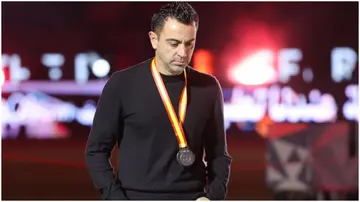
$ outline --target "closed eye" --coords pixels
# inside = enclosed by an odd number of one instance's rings
[[[170,43],[170,46],[174,48],[176,48],[178,45],[178,43]]]

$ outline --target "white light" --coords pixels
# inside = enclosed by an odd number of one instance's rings
[[[75,66],[74,70],[75,75],[74,75],[76,83],[82,83],[82,84],[87,82],[88,80],[89,74],[87,64],[88,66],[88,58],[86,54],[82,53],[75,55],[75,62],[74,60]]]
[[[290,79],[290,77],[298,75],[300,67],[298,63],[302,60],[302,53],[300,49],[292,48],[288,48],[290,49],[284,49],[280,50],[278,57],[279,79],[282,83],[287,83]]]
[[[3,114],[2,105],[2,86],[5,80],[4,72],[3,71],[2,66],[0,69],[0,114]],[[2,125],[3,127],[2,120],[2,116],[0,116],[0,137],[2,137],[2,129],[3,131],[2,127],[3,129]]]
[[[65,61],[65,59],[63,55],[62,54],[52,53],[44,53],[41,59],[42,64],[48,67],[59,67],[63,65]]]
[[[260,51],[254,54],[247,58],[241,63],[237,66],[233,68],[230,74],[234,79],[237,82],[244,85],[260,85],[273,82],[276,80],[276,73],[274,68],[272,64],[274,57],[273,52],[269,50],[263,50],[265,51]]]
[[[9,69],[9,81],[13,83],[18,83],[22,81],[27,80],[30,78],[30,71],[28,68],[24,67],[22,67],[21,63],[21,59],[19,55],[15,54],[14,54],[10,56],[4,55],[1,57],[7,60],[2,63],[3,68],[5,66],[7,66]]]
[[[302,73],[303,79],[304,81],[308,83],[312,82],[313,78],[313,73],[311,69],[312,68],[305,68]]]
[[[2,87],[5,82],[5,77],[4,72],[2,68],[0,68],[0,89]]]
[[[313,121],[319,123],[330,122],[336,120],[337,110],[337,106],[334,97],[329,94],[323,94],[317,89],[311,90],[308,96],[310,101],[307,103],[305,94],[299,94],[293,90],[288,86],[281,88],[277,86],[271,86],[267,92],[267,103],[262,102],[263,98],[259,96],[259,92],[255,93],[258,89],[254,91],[254,93],[249,95],[245,94],[239,89],[234,90],[232,93],[232,97],[236,97],[236,99],[230,99],[230,101],[224,102],[224,117],[227,128],[231,123],[235,123],[247,121],[260,121],[264,116],[267,111],[271,119],[276,122],[283,122],[285,121],[294,123],[305,122],[309,122]],[[345,109],[348,112],[356,107],[351,106]],[[352,114],[348,113],[348,117],[353,116]]]
[[[3,68],[7,66],[9,64],[10,56],[6,54],[3,54],[1,58],[1,67]]]
[[[309,96],[309,101],[313,103],[316,103],[320,102],[321,98],[321,94],[319,90],[318,89],[314,89],[310,91]]]
[[[342,110],[344,115],[346,119],[351,120],[358,120],[359,116],[358,113],[358,85],[350,85],[346,87],[345,91],[345,95],[346,95],[348,99],[347,100],[344,104]]]
[[[62,76],[62,72],[60,68],[53,68],[49,70],[49,76],[51,80],[59,80]]]
[[[357,57],[357,53],[352,48],[348,47],[337,47],[332,50],[331,55],[331,74],[333,81],[337,82],[337,83],[342,81],[345,80],[350,80],[352,77],[353,72],[356,67]]]
[[[110,65],[107,60],[101,59],[97,59],[92,65],[92,71],[95,76],[99,77],[103,77],[107,76],[110,71]]]
[[[92,125],[96,110],[96,103],[95,103],[92,101],[86,101],[86,102],[82,108],[78,109],[76,117],[76,119],[79,123],[83,125],[90,126]]]

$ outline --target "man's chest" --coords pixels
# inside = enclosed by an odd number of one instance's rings
[[[125,127],[135,127],[138,129],[149,131],[149,134],[156,133],[156,131],[173,131],[169,116],[162,99],[155,85],[149,84],[146,88],[146,90],[142,89],[135,89],[130,92],[123,103],[123,115]],[[188,86],[187,91],[187,103],[185,119],[183,125],[185,132],[190,135],[194,133],[201,133],[212,114],[212,110],[213,101],[207,91],[197,87],[192,86]],[[166,84],[167,92],[171,101],[171,104],[178,118],[179,106],[179,102],[183,88],[183,84],[174,83]]]

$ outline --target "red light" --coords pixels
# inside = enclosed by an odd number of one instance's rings
[[[199,50],[194,53],[194,59],[193,57],[194,63],[194,68],[201,72],[213,75],[213,57],[210,51],[206,50]]]
[[[283,46],[283,42],[285,31],[281,29],[274,28],[273,25],[264,23],[260,21],[250,20],[245,18],[234,22],[231,29],[232,33],[229,37],[230,43],[226,44],[222,53],[219,57],[220,61],[231,75],[228,75],[230,80],[235,84],[239,84],[246,85],[246,87],[257,87],[260,85],[271,83],[272,77],[272,69],[277,73],[277,69],[273,68],[263,68],[258,66],[275,66],[275,62],[269,61],[271,62],[266,61],[269,57],[262,53],[255,53],[258,51],[265,52],[261,50],[271,51],[272,56],[269,58],[276,60],[275,52],[272,50],[278,50]],[[268,75],[260,74],[262,71],[266,71],[269,70]]]

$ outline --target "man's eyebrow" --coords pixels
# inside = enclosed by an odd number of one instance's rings
[[[168,39],[166,39],[166,41],[171,42],[181,43],[181,41],[176,39],[170,38]],[[195,40],[195,38],[194,38],[190,40],[185,42],[186,43],[187,43],[191,42]]]
[[[170,39],[166,39],[166,41],[170,42],[174,42],[181,43],[181,41],[176,39],[168,38]]]

